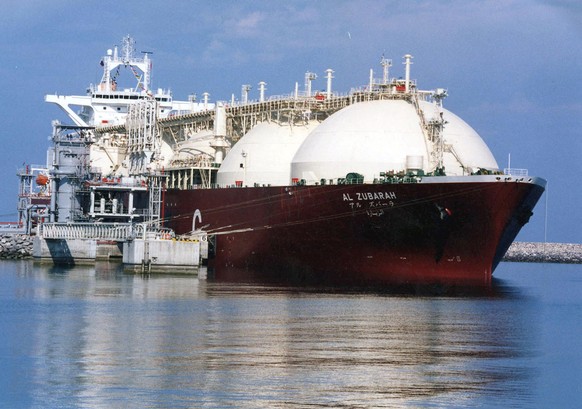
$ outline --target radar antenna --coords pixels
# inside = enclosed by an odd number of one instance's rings
[[[122,39],[122,57],[125,64],[126,65],[130,65],[133,59],[135,48],[135,40],[131,37],[128,35]]]

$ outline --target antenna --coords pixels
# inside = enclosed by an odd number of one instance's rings
[[[383,54],[380,62],[383,68],[383,85],[384,85],[388,84],[389,78],[389,69],[392,65],[392,60],[388,59],[386,59]]]
[[[133,58],[133,56],[135,49],[135,40],[128,34],[127,36],[123,38],[122,50],[123,60],[126,64],[130,62]]]
[[[242,84],[242,101],[243,103],[247,103],[248,101],[248,94],[252,87],[248,84],[244,84],[243,86]]]
[[[305,86],[306,96],[309,97],[311,96],[311,82],[317,78],[317,75],[314,73],[308,71],[308,72],[305,73]]]

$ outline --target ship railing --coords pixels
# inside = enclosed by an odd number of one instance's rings
[[[310,94],[305,91],[298,91],[297,93],[277,95],[268,96],[263,101],[254,99],[245,101],[234,101],[226,102],[226,107],[242,107],[270,102],[283,102],[301,100],[316,100],[320,99],[322,100],[327,99],[327,91],[312,91]],[[336,92],[332,92],[331,98],[344,98],[349,95]]]
[[[528,176],[528,169],[512,168],[504,168],[504,171],[503,171],[505,175],[518,176],[523,177]]]
[[[411,81],[412,90],[408,93],[387,87],[379,87],[375,83],[371,89],[369,85],[353,88],[347,93],[341,93],[333,92],[329,98],[326,91],[313,91],[309,94],[304,91],[289,94],[268,96],[264,100],[230,101],[224,101],[224,105],[230,115],[252,115],[269,111],[308,110],[328,110],[335,111],[353,103],[376,100],[393,99],[409,99],[414,94],[419,100],[429,101],[433,96],[433,91],[423,91],[416,89],[415,81]],[[167,118],[159,119],[159,123],[168,126],[200,121],[206,124],[214,115],[213,109],[209,109],[185,114],[179,113]],[[99,132],[103,133],[106,129],[100,129]]]
[[[45,239],[62,239],[66,240],[75,239],[92,240],[115,241],[121,242],[139,238],[147,238],[169,239],[175,236],[172,230],[170,229],[146,223],[60,223],[42,223],[37,226],[37,235]]]
[[[32,164],[26,164],[26,165],[17,169],[17,175],[37,175],[35,174],[41,172],[45,173],[49,171],[46,165]]]

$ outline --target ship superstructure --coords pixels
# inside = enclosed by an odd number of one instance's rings
[[[493,270],[530,215],[545,186],[545,180],[528,176],[526,170],[502,172],[482,138],[466,123],[442,105],[448,90],[421,91],[410,75],[412,55],[404,56],[405,78],[390,78],[391,61],[382,57],[382,78],[376,79],[371,69],[368,83],[345,94],[332,91],[333,69],[325,70],[326,90],[312,93],[313,72],[306,72],[304,91],[297,84],[290,95],[266,97],[266,82],[260,81],[258,100],[249,99],[250,84],[242,85],[240,100],[178,104],[165,92],[152,93],[149,89],[151,61],[147,53],[139,60],[132,56],[132,41],[126,37],[122,51],[109,51],[103,60],[104,74],[99,86],[91,87],[84,106],[77,97],[47,96],[47,101],[59,104],[75,123],[74,134],[87,139],[72,168],[85,170],[66,176],[53,165],[53,222],[145,223],[169,227],[178,235],[204,237],[208,242],[208,263],[218,276],[231,277],[249,273],[262,277],[276,272],[277,279],[295,277],[311,281],[331,282],[337,279],[354,282],[443,283],[489,284]],[[116,72],[122,65],[131,67],[137,80],[136,88],[117,91]],[[83,107],[78,114],[69,109],[72,101]],[[64,179],[76,187],[62,189]],[[72,156],[62,149],[63,158]]]
[[[87,94],[82,96],[46,95],[45,101],[59,106],[77,126],[103,126],[124,124],[131,105],[136,101],[152,99],[157,102],[158,118],[165,118],[170,116],[194,112],[209,108],[208,101],[197,104],[195,95],[191,95],[188,101],[182,101],[174,100],[171,91],[159,88],[155,90],[151,88],[152,66],[151,53],[143,50],[143,58],[136,57],[135,40],[129,36],[125,36],[122,41],[121,51],[116,45],[113,49],[108,49],[106,55],[102,57],[100,64],[103,70],[102,78],[98,84],[90,84],[87,90]],[[123,86],[119,84],[125,71],[129,71],[129,76],[134,80],[134,84],[130,86]]]

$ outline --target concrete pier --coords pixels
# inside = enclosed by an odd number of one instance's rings
[[[149,238],[147,239],[134,239],[123,243],[123,264],[126,271],[154,273],[167,272],[189,274],[197,274],[200,263],[200,241],[183,241]]]
[[[122,255],[121,247],[121,243],[110,242],[106,241],[100,241],[93,239],[44,239],[35,235],[32,241],[33,243],[31,255],[39,262],[67,264],[83,264],[92,263],[98,260],[106,260],[114,258],[121,259]]]
[[[198,239],[184,240],[176,239],[172,230],[157,226],[150,226],[145,223],[94,223],[80,222],[78,223],[44,223],[38,226],[37,233],[33,239],[32,255],[36,261],[58,264],[83,264],[92,263],[99,259],[122,258],[125,270],[140,272],[181,273],[196,274],[201,262],[202,257],[207,258],[207,242],[203,234]]]
[[[41,263],[71,264],[89,264],[101,259],[118,258],[123,262],[125,270],[134,272],[159,273],[166,272],[196,274],[200,265],[200,241],[183,241],[164,239],[153,237],[145,239],[134,239],[116,243],[99,241],[94,239],[78,239],[74,238],[58,239],[46,239],[35,235],[33,239],[32,254],[35,260]]]

